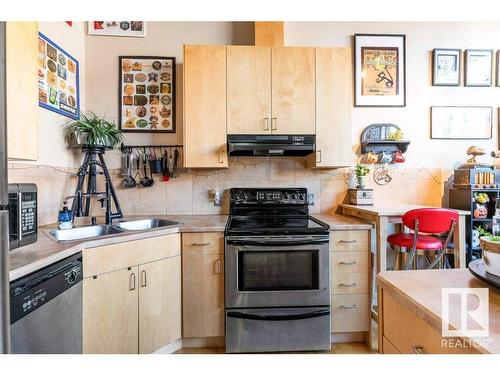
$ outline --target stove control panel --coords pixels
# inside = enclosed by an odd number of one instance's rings
[[[269,204],[278,205],[308,205],[308,196],[306,188],[285,188],[281,189],[263,188],[232,188],[230,194],[231,204],[240,205],[265,205]]]

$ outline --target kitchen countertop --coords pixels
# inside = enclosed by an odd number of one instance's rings
[[[124,220],[131,221],[154,217],[179,222],[179,225],[143,231],[129,231],[102,237],[85,239],[78,241],[56,242],[48,237],[47,232],[56,228],[56,224],[38,227],[38,242],[14,250],[9,252],[9,280],[14,280],[88,248],[113,244],[169,234],[187,232],[224,232],[228,215],[149,215],[147,216],[126,216]],[[324,214],[313,214],[312,216],[330,225],[330,230],[369,229],[374,227],[370,224],[347,216]]]
[[[394,296],[418,316],[441,333],[442,307],[442,288],[489,288],[489,334],[487,346],[477,348],[482,352],[500,354],[500,289],[491,286],[474,277],[468,269],[447,269],[443,270],[392,271],[382,272],[376,277],[380,286],[387,292]],[[453,303],[450,307],[450,316],[455,317],[460,316],[458,311],[453,311]],[[469,338],[465,334],[462,338]]]

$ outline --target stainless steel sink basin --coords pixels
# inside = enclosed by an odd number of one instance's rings
[[[120,229],[125,230],[144,230],[164,227],[178,225],[178,222],[173,221],[164,219],[153,218],[149,219],[130,221],[126,221],[115,224],[114,226]]]
[[[110,225],[94,225],[92,226],[88,226],[62,230],[58,229],[53,230],[49,231],[49,235],[57,242],[62,241],[71,241],[103,236],[120,233],[123,233],[123,230]]]

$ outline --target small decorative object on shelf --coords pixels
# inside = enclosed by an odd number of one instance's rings
[[[365,189],[366,177],[370,170],[367,166],[358,163],[354,168],[354,172],[356,179],[356,189],[349,189],[349,200],[351,204],[360,205],[373,205],[373,189]]]
[[[500,152],[499,150],[495,150],[490,153],[491,157],[493,157],[493,165],[494,169],[500,169]]]
[[[500,187],[500,169],[493,168],[493,166],[488,164],[477,162],[477,157],[485,154],[484,150],[476,146],[472,146],[467,149],[467,155],[471,156],[466,162],[461,164],[459,168],[454,171],[454,176],[453,187],[460,189],[495,189]]]
[[[374,172],[373,177],[375,182],[379,185],[385,185],[391,182],[393,178],[390,170],[387,163],[384,163],[384,165],[377,168]]]
[[[404,139],[404,135],[402,131],[397,125],[388,123],[371,124],[364,129],[361,135],[361,144],[362,162],[367,164],[380,163],[402,163],[406,160],[403,155],[407,150],[410,141]]]

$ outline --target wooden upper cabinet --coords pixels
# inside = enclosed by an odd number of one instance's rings
[[[227,134],[271,134],[271,47],[227,46]]]
[[[228,168],[228,163],[226,140],[227,133],[226,128],[226,46],[206,45],[200,46],[184,45],[184,98],[183,102],[184,124],[184,167],[191,168]]]
[[[315,48],[291,47],[272,47],[272,120],[271,124],[272,132],[276,134],[315,134]]]
[[[153,352],[181,337],[181,255],[145,264],[139,266],[139,354],[147,354]]]
[[[37,84],[38,54],[38,22],[7,22],[6,27],[6,80],[7,102],[7,125],[8,155],[9,159],[38,160],[38,88]]]
[[[316,153],[309,156],[307,160],[309,167],[320,168],[343,167],[350,166],[352,162],[351,121],[352,99],[352,53],[350,48],[316,48]]]

